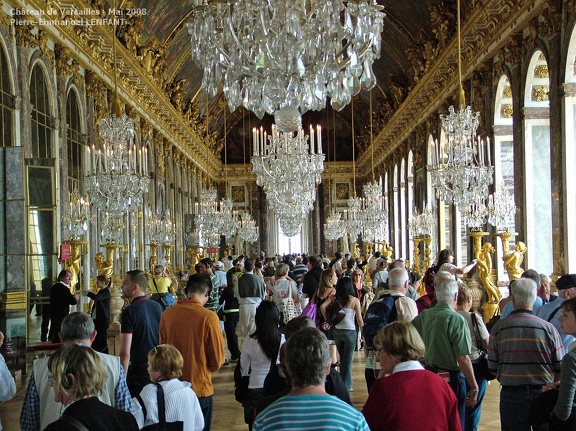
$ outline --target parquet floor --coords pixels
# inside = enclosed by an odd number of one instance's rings
[[[221,368],[218,372],[214,373],[213,380],[215,385],[213,430],[219,431],[248,430],[243,420],[242,407],[235,401],[233,393],[233,374],[234,364],[230,366]],[[489,387],[483,406],[483,411],[479,431],[495,431],[500,429],[498,407],[499,387],[497,381],[492,381]],[[0,405],[0,417],[5,431],[19,431],[19,416],[27,382],[25,378],[18,382],[18,395],[12,400]],[[350,393],[355,408],[361,409],[367,397],[367,393],[364,378],[364,369],[363,352],[357,352],[355,356],[353,376],[354,384],[354,391]],[[407,413],[409,410],[409,400],[407,400]]]

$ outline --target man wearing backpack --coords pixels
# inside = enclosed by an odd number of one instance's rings
[[[406,296],[409,284],[408,273],[404,268],[393,268],[388,275],[389,289],[381,291],[366,311],[364,318],[364,323],[363,334],[366,347],[366,363],[365,374],[368,390],[369,391],[376,378],[376,372],[374,368],[373,352],[375,348],[373,342],[374,337],[379,330],[386,325],[398,320],[409,322],[413,320],[418,314],[416,304],[414,300]]]

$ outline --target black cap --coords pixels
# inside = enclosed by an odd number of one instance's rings
[[[558,290],[572,288],[572,287],[576,287],[576,274],[565,274],[560,277],[556,282],[556,286]]]

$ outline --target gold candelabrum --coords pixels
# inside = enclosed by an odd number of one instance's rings
[[[165,264],[165,266],[167,274],[171,275],[173,274],[171,258],[172,249],[175,245],[168,243],[163,243],[162,246],[164,250]]]
[[[516,236],[519,234],[516,232],[503,231],[505,232],[500,232],[493,235],[495,237],[499,237],[502,243],[503,251],[504,255],[510,251],[509,241],[512,236]]]
[[[190,276],[195,273],[195,265],[199,262],[202,257],[203,248],[198,245],[194,245],[187,248],[187,260],[189,271]]]
[[[157,263],[157,251],[159,244],[155,242],[151,242],[150,245],[150,250],[151,254],[148,262],[149,264],[149,269],[150,273],[153,273],[154,267]]]
[[[106,249],[106,257],[100,252],[95,255],[94,260],[97,271],[97,275],[102,275],[109,279],[113,279],[114,275],[114,261],[115,249],[123,246],[114,243],[107,243],[99,246]],[[91,314],[94,301],[90,300],[84,307],[86,313]],[[90,288],[95,294],[97,289],[96,284],[96,280],[92,278]]]
[[[524,254],[527,248],[524,243],[520,241],[516,243],[514,250],[512,252],[510,249],[509,241],[512,236],[516,236],[519,234],[515,232],[504,231],[496,233],[494,236],[500,237],[502,243],[504,264],[510,281],[514,281],[520,277],[523,271],[521,267],[524,258]]]
[[[77,292],[76,291],[76,286],[79,281],[80,268],[82,252],[82,246],[87,246],[87,242],[71,239],[62,243],[70,245],[70,258],[64,261],[64,269],[70,272],[72,276],[69,289],[74,296]]]
[[[431,249],[430,244],[431,246],[432,237],[424,237],[423,240],[425,245],[424,248],[424,256],[423,267],[425,270],[431,267]]]
[[[422,238],[418,237],[416,237],[412,239],[413,244],[414,242],[413,256],[412,271],[420,275],[420,276],[424,276],[423,275],[420,265],[420,247],[419,247],[422,240]]]
[[[369,242],[365,242],[367,243],[364,243],[364,254],[367,255],[367,256],[372,254],[374,249],[374,243]]]

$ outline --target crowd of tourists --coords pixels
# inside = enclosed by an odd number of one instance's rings
[[[108,355],[97,332],[102,324],[95,313],[66,313],[58,322],[57,335],[63,346],[48,358],[35,360],[19,420],[23,431],[58,430],[136,430],[163,424],[161,429],[187,430],[211,430],[214,388],[211,374],[226,365],[234,364],[235,397],[243,405],[243,416],[249,430],[317,429],[344,430],[477,430],[488,380],[497,379],[500,385],[500,418],[502,430],[570,430],[576,425],[576,344],[576,274],[565,274],[556,281],[557,294],[552,294],[548,277],[530,269],[510,284],[510,296],[499,305],[503,313],[486,325],[482,317],[473,311],[473,296],[463,277],[475,269],[476,260],[461,268],[455,266],[453,252],[444,249],[423,277],[407,269],[403,260],[392,261],[378,252],[366,261],[337,253],[332,260],[322,256],[291,255],[266,258],[225,257],[218,261],[203,258],[188,279],[180,300],[173,305],[165,300],[170,291],[163,267],[156,267],[151,280],[142,270],[127,271],[121,289],[129,304],[121,313],[120,357]],[[369,393],[361,412],[354,408],[349,397],[354,385],[365,384]],[[352,364],[357,350],[365,359],[365,382],[353,382]],[[107,290],[110,281],[101,277],[99,287]],[[66,286],[66,273],[59,282]],[[230,357],[225,357],[225,339]]]

